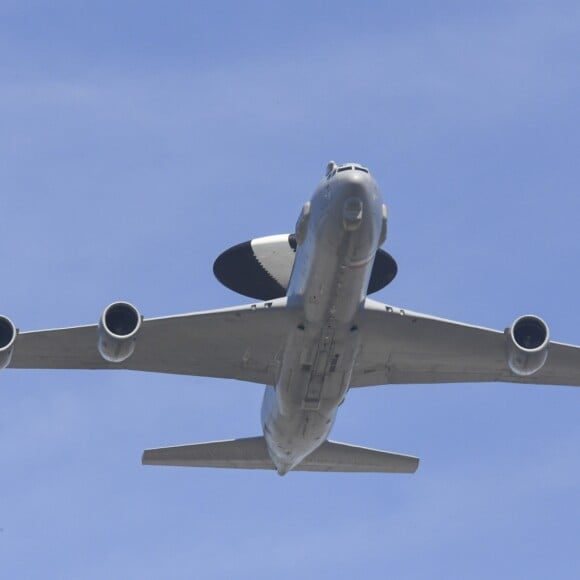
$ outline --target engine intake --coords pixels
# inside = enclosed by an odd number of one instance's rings
[[[544,365],[548,357],[549,330],[547,324],[539,317],[532,315],[524,315],[515,320],[511,327],[506,330],[508,337],[508,350],[507,355],[509,368],[515,374],[521,376],[529,376],[539,371]]]
[[[108,306],[104,311],[100,319],[98,327],[98,350],[102,357],[108,362],[119,363],[128,359],[134,352],[137,336],[141,326],[142,318],[138,310],[132,305],[126,302],[115,302]]]
[[[4,369],[9,365],[12,357],[17,331],[11,320],[4,316],[0,316],[0,369]]]

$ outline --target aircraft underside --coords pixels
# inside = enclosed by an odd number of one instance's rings
[[[495,381],[580,386],[580,348],[551,341],[547,324],[535,315],[524,315],[503,331],[499,331],[430,316],[370,300],[367,295],[387,286],[398,272],[394,259],[380,247],[387,237],[387,210],[369,170],[357,164],[338,165],[331,163],[309,202],[304,205],[293,233],[254,239],[226,250],[214,263],[214,273],[226,286],[259,302],[230,308],[147,319],[131,304],[117,301],[106,308],[97,325],[18,333],[11,320],[0,315],[0,368],[122,369],[235,379],[265,385],[261,416],[262,436],[150,449],[143,452],[143,464],[258,469],[275,469],[281,476],[290,471],[321,471],[411,473],[417,469],[418,458],[328,440],[336,414],[349,388],[397,384]]]

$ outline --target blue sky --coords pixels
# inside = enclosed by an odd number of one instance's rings
[[[547,319],[554,339],[579,344],[579,292],[580,11],[576,2],[488,2],[478,8],[461,2],[382,3],[152,2],[0,2],[0,147],[2,310],[23,330],[96,322],[103,308],[114,299],[131,300],[148,317],[245,303],[212,278],[212,262],[223,249],[253,237],[290,231],[329,159],[364,162],[377,177],[390,210],[388,249],[399,262],[399,277],[374,298],[403,307],[501,329],[529,311]],[[423,461],[415,476],[288,474],[141,467],[143,448],[258,434],[261,386],[212,379],[117,372],[4,371],[0,383],[0,577],[29,579],[185,578],[406,578],[574,577],[580,565],[580,391],[570,388],[486,385],[389,386],[351,392],[333,430],[334,439],[419,455]]]

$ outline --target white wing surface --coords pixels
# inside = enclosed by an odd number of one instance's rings
[[[390,384],[413,384],[471,382],[508,382],[557,385],[580,386],[580,348],[555,342],[549,343],[547,361],[542,369],[531,376],[524,377],[513,374],[507,365],[507,348],[506,335],[502,332],[486,328],[455,322],[389,306],[369,299],[359,317],[358,324],[361,334],[361,348],[352,377],[351,386],[356,387]]]
[[[138,337],[134,354],[127,361],[116,364],[105,361],[97,351],[97,325],[20,333],[17,337],[10,368],[70,369],[123,369],[236,379],[271,385],[275,379],[277,361],[292,322],[290,312],[286,308],[286,298],[270,302],[211,311],[144,320]]]

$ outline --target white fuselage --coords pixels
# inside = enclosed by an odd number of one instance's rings
[[[381,241],[381,231],[384,227],[383,208],[377,185],[369,173],[358,169],[349,169],[333,173],[319,184],[299,221],[296,257],[288,289],[288,307],[298,310],[300,321],[289,336],[284,349],[275,386],[266,387],[262,408],[262,426],[270,455],[281,475],[292,469],[326,440],[334,422],[337,410],[347,391],[358,351],[359,335],[355,320],[358,311],[364,301],[376,251]]]

